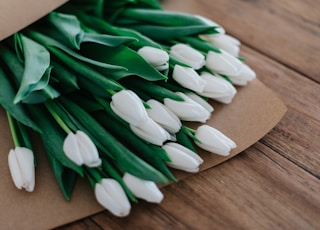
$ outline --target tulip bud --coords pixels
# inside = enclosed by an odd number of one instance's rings
[[[206,35],[201,35],[201,37],[218,48],[223,50],[236,57],[239,55],[240,48],[239,47],[241,44],[239,40],[229,35],[225,34],[204,34]]]
[[[180,130],[181,126],[181,122],[179,118],[165,106],[161,103],[153,99],[151,99],[147,101],[147,103],[151,108],[146,110],[148,111],[147,112],[150,118],[151,118],[170,133],[176,133]]]
[[[205,99],[194,93],[191,92],[187,92],[189,93],[186,93],[186,95],[197,103],[204,107],[209,113],[211,113],[215,110],[214,109]]]
[[[130,125],[131,130],[139,137],[148,142],[156,145],[161,146],[165,141],[170,139],[171,137],[169,133],[163,128],[150,118],[148,118],[148,119],[139,124],[139,126]]]
[[[80,166],[81,165],[85,165],[89,167],[96,167],[100,165],[101,164],[101,160],[99,157],[98,151],[95,145],[89,137],[83,132],[79,130],[75,133],[70,132],[64,140],[63,149],[67,157],[76,164]]]
[[[221,74],[225,75],[229,77],[233,84],[238,85],[246,85],[247,83],[255,78],[255,73],[245,64],[239,60],[235,57],[223,50],[221,50],[221,53],[213,52],[214,51],[209,51],[206,58],[206,67],[212,71]]]
[[[198,92],[202,92],[206,84],[206,81],[199,76],[197,72],[193,69],[188,67],[184,67],[179,65],[175,65],[174,70],[173,68],[172,78],[182,86],[193,91]]]
[[[207,72],[202,72],[201,77],[207,81],[207,83],[203,91],[204,92],[198,93],[201,95],[210,98],[214,99],[219,102],[227,104],[230,103],[237,92],[236,88],[229,82],[221,77],[219,76],[213,75]]]
[[[113,111],[115,113],[121,118],[130,124],[137,126],[143,121],[149,118],[148,117],[145,107],[141,101],[141,100],[133,91],[129,90],[123,90],[116,93],[112,96],[112,101],[110,104],[111,108]]]
[[[126,185],[134,195],[138,198],[140,198],[153,203],[159,203],[163,200],[163,195],[157,186],[153,181],[149,181],[141,179],[132,175],[128,173],[124,173],[123,180]]]
[[[120,185],[116,180],[109,178],[104,178],[100,183],[96,183],[95,188],[95,196],[99,204],[101,205],[108,210],[113,214],[116,216],[121,217],[127,216],[129,214],[131,207],[130,203],[125,193]]]
[[[200,142],[196,141],[195,143],[201,148],[210,152],[223,156],[228,156],[231,150],[232,149],[236,147],[236,145],[233,141],[218,130],[210,126],[206,125],[201,125],[196,131],[195,136]]]
[[[166,51],[156,48],[148,46],[144,46],[137,51],[139,55],[143,57],[149,64],[156,68],[160,71],[164,70],[168,68],[168,64],[169,56]]]
[[[182,120],[185,121],[193,121],[204,122],[210,118],[211,114],[211,113],[207,111],[204,107],[190,98],[185,94],[181,92],[179,92],[175,93],[184,99],[184,101],[179,101],[173,100],[169,98],[165,98],[164,101],[165,106],[168,108]]]
[[[203,163],[203,159],[198,155],[189,149],[181,145],[176,143],[170,142],[161,147],[166,151],[168,155],[171,160],[171,162],[167,162],[167,165],[170,167],[188,172],[198,172],[199,170],[199,165]]]
[[[20,189],[25,188],[27,192],[31,192],[34,190],[35,184],[35,176],[34,157],[33,153],[30,149],[23,147],[16,147],[15,150],[11,149],[8,156],[8,163],[11,175],[14,183],[17,188]]]
[[[181,44],[177,44],[171,47],[170,51],[170,55],[174,58],[181,62],[186,64],[186,65],[190,66],[194,69],[199,69],[204,66],[205,62],[205,57],[197,50],[188,45],[179,43]]]

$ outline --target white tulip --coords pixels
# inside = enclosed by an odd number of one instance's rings
[[[138,198],[140,198],[153,203],[160,203],[162,200],[164,196],[163,195],[157,186],[153,181],[144,180],[134,176],[128,173],[124,173],[123,180],[126,185],[134,195]]]
[[[161,146],[163,143],[171,138],[170,134],[163,128],[153,120],[149,117],[148,119],[140,123],[139,126],[130,125],[131,130],[139,137],[144,140],[150,143]]]
[[[129,201],[124,191],[121,186],[116,180],[109,178],[104,178],[100,183],[96,183],[95,188],[95,196],[99,204],[101,205],[108,210],[113,214],[116,216],[121,217],[127,216],[130,212],[131,206]]]
[[[137,51],[137,53],[141,56],[151,65],[156,68],[160,71],[167,69],[169,65],[168,66],[169,57],[168,53],[166,51],[156,48],[148,46],[144,46]]]
[[[223,50],[236,57],[239,55],[240,47],[239,47],[241,44],[239,40],[229,35],[225,34],[204,34],[206,35],[201,35],[201,37],[216,47]]]
[[[150,118],[151,118],[169,132],[172,133],[176,133],[180,130],[181,126],[181,122],[179,118],[164,105],[158,101],[153,99],[147,100],[147,104],[152,108],[146,110],[148,111],[147,112]]]
[[[207,83],[203,91],[204,92],[198,93],[201,95],[210,98],[214,99],[222,103],[228,104],[230,103],[237,92],[236,88],[229,82],[221,77],[216,75],[213,75],[207,72],[203,72],[200,76],[207,81]]]
[[[200,156],[189,149],[177,143],[170,142],[161,147],[166,151],[168,155],[171,160],[171,162],[166,162],[169,167],[181,170],[188,172],[198,172],[199,170],[199,166],[203,163],[203,159]]]
[[[204,107],[190,98],[185,94],[181,92],[179,92],[175,93],[184,99],[184,101],[177,101],[169,98],[165,98],[164,101],[165,106],[168,108],[182,120],[185,121],[192,121],[205,122],[210,118],[211,114],[211,113],[207,111]]]
[[[193,69],[191,68],[178,65],[175,65],[173,70],[172,77],[172,78],[182,86],[193,91],[197,92],[201,92],[203,91],[206,84],[206,81],[199,76],[197,72]]]
[[[196,130],[195,137],[201,142],[195,141],[195,142],[199,147],[212,153],[214,153],[223,156],[228,156],[230,153],[231,149],[236,148],[236,144],[233,141],[218,130],[210,126],[206,125],[202,125]]]
[[[196,102],[201,105],[210,113],[211,113],[215,110],[214,109],[205,99],[194,93],[190,92],[186,93],[187,96]]]
[[[180,44],[173,45],[170,49],[170,56],[171,56],[181,62],[186,64],[194,69],[199,69],[204,66],[205,62],[205,57],[197,50],[188,45],[180,43]]]
[[[30,149],[23,147],[17,147],[13,150],[12,148],[9,152],[8,159],[8,163],[11,175],[14,183],[17,188],[20,189],[24,188],[26,191],[31,192],[34,190],[35,184],[35,174],[34,157],[33,153]]]
[[[142,122],[148,119],[148,116],[145,108],[141,100],[133,91],[129,90],[123,90],[116,93],[112,96],[112,100],[110,104],[111,108],[113,111],[115,113],[121,118],[130,124],[137,126]]]
[[[214,51],[209,51],[206,58],[206,67],[212,71],[221,74],[228,76],[231,80],[233,84],[238,85],[246,85],[247,83],[255,78],[255,73],[245,64],[235,57],[223,50],[221,50],[221,53],[213,52]]]
[[[96,167],[100,165],[101,163],[101,159],[100,159],[98,151],[95,145],[92,141],[87,135],[87,134],[80,130],[78,130],[75,134],[71,132],[68,134],[64,141],[63,146],[63,150],[68,158],[76,164],[80,166],[85,165],[89,167]]]

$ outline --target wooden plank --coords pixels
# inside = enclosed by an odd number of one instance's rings
[[[320,223],[317,219],[320,212],[320,200],[318,195],[320,191],[320,185],[317,179],[294,164],[288,161],[261,143],[257,143],[237,157],[212,169],[162,189],[166,198],[159,207],[149,204],[143,203],[134,207],[132,215],[124,219],[119,219],[105,212],[93,216],[93,220],[103,228],[110,229],[188,229],[307,229],[319,229]]]
[[[320,142],[319,143],[320,135],[320,85],[292,70],[248,48],[243,46],[242,51],[243,56],[247,57],[248,64],[253,67],[256,72],[259,79],[266,85],[276,92],[287,106],[288,110],[286,114],[278,126],[274,129],[263,139],[264,143],[274,149],[281,154],[302,167],[306,170],[320,178],[320,160],[319,156]]]
[[[289,67],[298,71],[319,82],[320,82],[319,62],[317,61],[320,55],[320,28],[319,30],[320,16],[319,12],[320,6],[320,0],[310,0],[306,1],[292,0],[278,1],[274,0],[266,1],[242,1],[232,0],[228,1],[220,0],[213,0],[209,1],[203,0],[179,0],[171,1],[167,0],[163,2],[166,9],[183,11],[202,15],[210,18],[219,23],[232,35],[251,47],[262,52]]]

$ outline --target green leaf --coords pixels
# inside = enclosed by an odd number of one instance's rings
[[[74,8],[68,8],[69,11],[76,14],[83,24],[92,29],[101,33],[114,34],[112,35],[125,36],[132,37],[136,39],[136,41],[134,41],[128,46],[132,47],[137,50],[138,49],[145,46],[149,46],[157,48],[161,48],[160,44],[159,44],[155,42],[151,39],[149,37],[145,36],[137,31],[127,28],[117,27],[113,25],[110,24],[104,20],[100,18],[95,17],[91,15],[83,13],[82,11],[75,11]]]
[[[168,41],[178,39],[185,36],[195,35],[203,33],[207,33],[212,29],[210,26],[204,25],[179,26],[175,26],[169,27],[171,26],[153,25],[147,25],[141,24],[143,25],[133,25],[128,28],[130,28],[136,30],[152,39],[156,41]]]
[[[15,34],[15,38],[21,42],[22,46],[22,50],[24,57],[24,61],[25,65],[24,70],[19,89],[13,103],[17,103],[24,100],[35,91],[39,91],[45,89],[48,84],[50,76],[50,55],[47,49],[38,43],[28,38],[21,34]],[[59,95],[59,93],[50,88],[50,92],[45,95],[51,97],[55,97]],[[37,103],[38,100],[34,101],[34,99],[30,99],[26,102]]]
[[[152,98],[156,99],[162,102],[164,98],[168,98],[179,101],[183,101],[185,100],[174,92],[160,85],[162,84],[166,85],[162,81],[154,82],[150,82],[143,79],[141,79],[134,77],[129,77],[122,80],[121,83],[128,88],[134,91],[136,90],[140,90]]]
[[[58,61],[52,60],[52,65],[53,67],[51,75],[51,79],[53,82],[52,84],[57,86],[61,92],[66,93],[72,92],[79,89],[79,86],[77,82],[77,77],[76,73],[70,70],[70,68],[66,67]]]
[[[152,66],[148,63],[135,51],[125,46],[113,47],[108,47],[95,44],[83,44],[80,52],[85,56],[91,59],[95,59],[99,62],[108,63],[115,65],[122,66],[126,68],[128,72],[115,76],[117,80],[132,75],[136,75],[140,77],[149,81],[163,80],[168,78],[162,74]],[[99,71],[103,72],[103,68]]]
[[[111,74],[115,72],[119,73],[126,72],[126,70],[124,67],[120,66],[113,65],[96,61],[83,56],[73,50],[53,39],[45,35],[35,31],[29,30],[24,31],[25,35],[26,34],[43,45],[52,52],[57,53],[57,49],[61,53],[67,54],[77,60],[95,66],[97,66],[104,69],[104,71],[110,71],[107,73]],[[59,54],[56,56],[60,57]],[[66,60],[61,60],[64,61]]]
[[[52,12],[46,17],[56,28],[68,43],[71,47],[79,50],[82,42],[91,42],[112,47],[122,45],[122,44],[131,42],[137,40],[134,38],[122,36],[115,36],[104,34],[90,33],[86,33],[83,29],[79,20],[75,15],[59,13],[57,12]],[[57,33],[49,33],[54,36]]]
[[[0,94],[0,105],[13,117],[18,121],[26,126],[30,127],[32,129],[37,132],[41,133],[41,130],[29,116],[27,111],[24,106],[20,103],[16,104],[13,103],[14,95],[15,97],[16,92],[8,79],[8,76],[0,66],[0,84],[2,88],[1,87]],[[1,50],[0,48],[0,52],[1,54]],[[2,64],[1,61],[0,64]]]
[[[77,175],[74,171],[69,168],[65,167],[61,164],[59,160],[58,160],[53,156],[49,154],[48,157],[52,170],[55,176],[59,186],[66,200],[70,200],[71,199],[71,195],[75,184]]]
[[[215,26],[210,26],[203,20],[191,14],[174,11],[171,11],[159,9],[154,9],[132,8],[128,8],[123,10],[120,15],[117,23],[121,24],[121,20],[129,18],[130,19],[136,20],[140,22],[140,24],[150,24],[166,26],[172,27],[189,26],[207,26],[214,30]]]

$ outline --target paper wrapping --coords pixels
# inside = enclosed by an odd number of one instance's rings
[[[39,137],[35,135],[33,139],[38,165],[36,169],[36,187],[34,192],[30,193],[15,188],[9,172],[7,156],[13,144],[5,112],[0,108],[0,123],[1,127],[0,138],[0,173],[1,177],[0,186],[0,224],[2,229],[33,229],[47,229],[59,226],[82,218],[103,210],[96,202],[92,189],[85,179],[78,179],[70,202],[65,200],[59,188],[48,162]],[[231,104],[227,105],[211,102],[215,109],[211,118],[207,123],[220,130],[236,142],[237,146],[228,157],[221,157],[199,149],[199,153],[205,163],[201,166],[200,171],[213,167],[235,156],[256,142],[274,127],[284,114],[286,110],[285,106],[273,92],[256,79],[247,86],[238,88],[238,93]],[[8,1],[0,1],[0,40],[27,26],[62,4],[66,0],[43,0],[40,5],[39,1],[29,0],[12,0]],[[174,174],[180,180],[191,175],[190,173],[185,173],[175,170]],[[194,123],[190,125],[195,128],[200,124]]]

